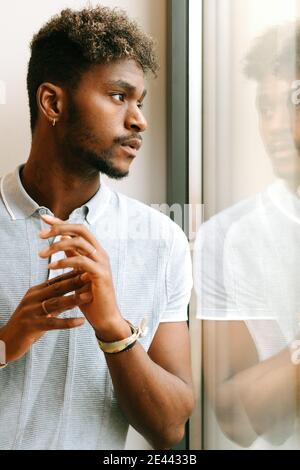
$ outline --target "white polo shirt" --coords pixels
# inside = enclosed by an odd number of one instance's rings
[[[255,344],[260,362],[264,361],[274,356],[287,347],[299,336],[300,304],[299,272],[300,268],[300,199],[289,191],[284,181],[278,179],[264,191],[253,198],[241,202],[214,216],[200,228],[195,246],[194,257],[194,281],[197,294],[197,318],[204,320],[231,321],[237,320],[244,321]],[[295,427],[284,429],[284,423],[279,422],[269,434],[256,439],[251,448],[266,449],[300,449],[300,435],[299,422],[295,417]]]
[[[92,327],[86,321],[83,327],[67,330],[51,331],[42,336],[21,359],[10,363],[0,371],[0,449],[119,449],[124,447],[128,428],[128,424],[117,402],[104,355],[99,348]],[[68,220],[73,223],[83,223],[94,235],[109,255],[117,301],[123,317],[136,325],[146,316],[148,322],[148,334],[139,340],[144,349],[148,350],[160,322],[187,321],[187,309],[192,285],[190,256],[188,242],[182,230],[163,214],[137,201],[113,191],[101,183],[99,191],[83,206],[74,210]],[[38,232],[47,226],[40,219],[40,213],[52,213],[48,208],[39,206],[26,192],[21,182],[19,172],[23,165],[19,165],[13,172],[1,178],[0,227],[0,327],[6,323],[29,288],[59,274],[59,270],[49,271],[47,267],[48,260],[38,257],[38,251],[53,241],[39,239]],[[76,308],[63,313],[62,317],[82,316],[80,309]]]

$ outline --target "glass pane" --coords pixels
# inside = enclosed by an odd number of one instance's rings
[[[201,419],[203,423],[202,443],[205,449],[300,449],[299,411],[300,315],[300,293],[298,276],[300,269],[300,0],[203,0],[203,196],[205,219],[198,232],[194,253],[194,275],[197,303],[195,315],[202,326],[195,336],[192,329],[193,353],[202,354],[202,368],[204,379],[204,398]]]

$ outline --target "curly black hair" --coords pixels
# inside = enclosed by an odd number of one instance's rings
[[[132,59],[139,63],[144,73],[151,72],[156,75],[158,68],[153,39],[142,31],[135,21],[131,20],[124,11],[101,6],[84,8],[78,11],[69,9],[65,9],[59,14],[50,19],[31,40],[31,55],[28,66],[27,81],[27,86],[29,101],[31,129],[33,133],[38,117],[38,111],[36,99],[36,94],[39,87],[45,81],[74,90],[78,84],[83,73],[93,65],[113,62],[122,59]]]
[[[268,74],[284,78],[288,77],[291,78],[300,71],[300,20],[295,21],[273,26],[255,39],[244,60],[244,72],[248,78],[252,79],[259,82]]]

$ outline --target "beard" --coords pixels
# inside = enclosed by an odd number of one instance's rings
[[[121,179],[129,175],[129,171],[120,170],[114,163],[114,146],[122,144],[122,138],[115,138],[112,146],[104,150],[94,150],[103,147],[101,140],[85,125],[72,99],[69,100],[69,117],[67,122],[65,135],[62,142],[65,158],[63,163],[66,169],[77,174],[82,178],[90,179],[100,172],[111,178],[117,179]]]
[[[100,151],[96,152],[78,144],[69,141],[68,148],[70,153],[72,156],[72,168],[74,168],[74,158],[75,156],[78,172],[82,175],[91,176],[99,172],[106,175],[111,178],[117,179],[121,179],[128,176],[129,172],[120,170],[114,163],[113,158],[113,153],[112,149],[108,149],[104,151]]]

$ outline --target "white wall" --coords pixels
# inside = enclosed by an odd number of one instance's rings
[[[65,7],[78,8],[88,3],[81,0],[25,0],[12,0],[5,3],[1,0],[0,7],[0,130],[1,147],[0,174],[11,170],[18,164],[27,160],[30,144],[29,110],[27,103],[26,80],[26,70],[29,57],[29,44],[33,34],[52,16]],[[149,80],[147,84],[148,94],[145,102],[144,111],[148,121],[149,127],[144,136],[144,143],[138,157],[133,164],[129,178],[120,182],[110,181],[110,185],[117,188],[121,191],[146,203],[161,203],[166,201],[166,10],[167,0],[103,0],[99,2],[95,0],[88,2],[93,5],[99,3],[108,6],[121,8],[127,11],[130,16],[138,21],[145,31],[153,36],[157,42],[157,50],[161,67],[158,78]],[[3,105],[3,87],[6,91],[6,101]]]
[[[65,7],[78,9],[88,3],[78,0],[51,0],[46,1],[34,0],[12,0],[8,2],[0,2],[0,133],[1,145],[0,174],[10,171],[18,164],[27,160],[31,141],[26,86],[26,70],[29,57],[29,45],[32,35],[52,16]],[[147,84],[148,94],[145,102],[144,111],[147,118],[149,127],[144,136],[144,143],[138,157],[133,164],[129,177],[121,182],[109,181],[109,184],[124,193],[148,204],[166,202],[166,39],[166,26],[167,22],[166,13],[167,0],[101,0],[101,4],[112,7],[119,7],[127,11],[132,18],[136,19],[146,32],[150,34],[156,39],[160,65],[159,78],[149,80]],[[149,448],[148,444],[131,429],[126,446],[132,449]],[[89,1],[93,5],[100,2]]]

